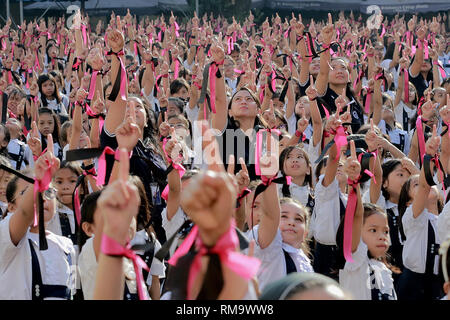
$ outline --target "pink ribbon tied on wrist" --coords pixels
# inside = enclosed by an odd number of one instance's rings
[[[103,254],[111,256],[125,257],[132,260],[136,277],[136,283],[138,294],[140,300],[148,300],[148,296],[144,288],[143,284],[143,280],[142,269],[149,271],[147,264],[132,250],[129,243],[124,247],[111,238],[104,234],[102,236],[101,251]]]
[[[186,170],[181,164],[175,163],[167,153],[166,149],[166,145],[168,141],[167,137],[163,139],[163,144],[162,148],[165,155],[168,160],[169,164],[171,164],[173,168],[174,169],[178,171],[180,178],[183,176]],[[161,195],[161,197],[166,201],[168,201],[169,187],[168,183],[162,192]]]
[[[198,227],[197,225],[194,226],[189,234],[184,241],[173,255],[168,262],[171,265],[176,265],[179,258],[187,254],[192,246],[195,244],[197,252],[189,271],[187,287],[187,300],[193,300],[192,292],[193,284],[201,269],[201,258],[208,254],[217,254],[222,264],[238,275],[246,280],[250,280],[257,272],[261,263],[259,259],[245,255],[236,251],[236,248],[238,248],[239,242],[234,226],[234,222],[232,221],[228,231],[222,235],[213,247],[206,247],[200,237]]]

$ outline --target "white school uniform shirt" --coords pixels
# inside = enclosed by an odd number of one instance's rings
[[[52,285],[60,285],[67,286],[75,295],[76,271],[76,264],[70,265],[66,255],[70,255],[72,263],[76,263],[75,250],[70,239],[56,235],[47,231],[46,236],[48,246],[47,250],[39,251],[39,234],[27,232],[24,237],[20,240],[17,246],[12,243],[9,228],[11,214],[4,219],[0,223],[0,300],[32,300],[32,274],[31,251],[28,239],[32,241],[38,258],[40,267],[42,280],[43,284]],[[57,298],[48,298],[50,299],[60,300]]]
[[[47,99],[47,108],[51,109],[52,110],[57,114],[62,115],[68,115],[67,110],[68,107],[70,102],[69,98],[65,95],[60,93],[61,100],[62,101],[58,103],[56,99],[50,100]]]
[[[96,274],[98,266],[93,245],[93,237],[90,237],[83,246],[81,252],[79,256],[78,266],[78,270],[81,280],[81,286],[83,291],[83,295],[85,300],[93,300],[94,295],[94,291],[96,279]],[[137,294],[136,282],[136,278],[132,261],[128,259],[124,259],[123,268],[127,280],[126,281],[128,289],[131,294]],[[147,292],[145,283],[142,283],[145,292]],[[149,277],[151,278],[152,269],[151,267]],[[153,268],[153,262],[152,265]]]
[[[152,284],[152,276],[158,276],[158,278],[165,278],[165,272],[166,268],[163,262],[158,259],[153,257],[149,273],[146,282],[147,286],[150,288]],[[134,238],[130,242],[131,247],[136,243],[143,243],[148,240],[150,236],[149,236],[145,229],[137,231]],[[151,235],[152,239],[154,243],[154,255],[161,249],[161,245],[154,235]]]
[[[188,218],[180,206],[177,211],[170,221],[169,219],[168,221],[167,214],[167,208],[166,206],[161,213],[162,219],[162,226],[165,230],[166,238],[169,239],[173,236],[184,223]],[[178,245],[178,241],[174,241],[169,249],[169,253],[171,257],[172,256],[176,249]]]
[[[60,212],[66,214],[68,218],[72,234],[75,233],[75,215],[73,210],[66,206],[58,202],[56,212],[48,223],[46,229],[57,235],[62,236],[62,232],[61,227],[59,215]],[[78,257],[79,249],[79,248],[77,244],[74,245],[77,255]]]
[[[437,232],[437,222],[438,216],[431,213],[426,209],[416,218],[413,217],[412,206],[411,204],[406,210],[403,216],[402,221],[404,231],[406,238],[403,249],[402,255],[404,266],[410,270],[417,273],[425,273],[427,256],[428,234],[428,222],[429,220],[435,232],[436,243],[440,244],[440,240]],[[435,274],[437,271],[438,263],[435,263]]]
[[[32,152],[28,145],[18,139],[13,139],[8,143],[7,150],[8,152],[14,154],[19,155],[21,146],[23,146],[24,150],[23,158],[22,161],[21,166],[19,170],[22,170],[26,168],[29,167],[33,168],[34,166],[34,161]],[[17,163],[18,162],[12,159],[9,159],[10,162],[13,169],[16,169]],[[27,165],[26,163],[28,163],[28,166]]]
[[[233,79],[225,77],[226,84],[232,89],[232,93],[233,95],[236,91],[237,83],[237,78],[233,80]]]
[[[339,270],[339,284],[352,295],[355,300],[372,300],[372,294],[371,290],[373,287],[370,272],[371,268],[374,272],[375,283],[374,288],[379,289],[381,294],[392,294],[395,300],[396,296],[391,270],[389,270],[383,262],[373,259],[369,259],[368,254],[368,247],[362,240],[359,244],[357,250],[352,255],[353,262],[346,262],[344,268]]]
[[[409,121],[413,118],[416,113],[416,108],[412,109],[411,109],[401,100],[398,105],[394,108],[394,113],[396,122],[400,123],[403,127],[403,110],[405,110],[405,111],[408,116],[408,128],[404,128],[402,129],[406,131],[407,131],[410,136],[411,139],[413,131],[414,130],[410,130],[411,125]]]
[[[340,222],[340,199],[342,199],[344,206],[346,206],[347,200],[347,196],[341,193],[338,181],[335,179],[329,186],[324,187],[322,183],[325,175],[321,175],[315,189],[315,204],[313,217],[310,224],[313,225],[313,233],[315,240],[324,245],[336,245],[336,235]]]
[[[440,240],[443,242],[449,237],[450,237],[450,206],[448,201],[439,215],[437,221],[437,232]]]
[[[392,130],[388,131],[387,132],[385,120],[381,120],[378,125],[382,133],[390,135],[389,136],[392,144],[400,144],[400,135],[405,135],[404,148],[405,149],[401,150],[405,155],[409,155],[410,145],[410,138],[408,132],[404,130],[402,130],[396,127],[392,128]]]
[[[289,186],[290,193],[292,198],[300,202],[301,203],[305,206],[307,205],[309,196],[312,191],[312,189],[310,192],[310,188],[309,185],[303,186],[296,185],[293,181]],[[284,197],[282,191],[283,185],[279,184],[277,184],[279,198],[280,198]]]
[[[298,272],[313,272],[310,261],[301,249],[297,249],[283,243],[281,232],[278,228],[275,238],[270,244],[270,245],[263,249],[258,244],[258,232],[259,226],[255,226],[252,230],[247,231],[245,234],[249,240],[254,239],[256,243],[254,253],[254,257],[255,257],[261,260],[261,265],[257,273],[257,277],[260,290],[263,291],[266,285],[272,282],[280,279],[286,276],[286,262],[283,250],[284,249],[288,252],[294,262]]]

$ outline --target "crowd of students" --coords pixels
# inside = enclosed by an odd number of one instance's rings
[[[263,299],[439,300],[450,296],[448,247],[450,242],[450,207],[447,203],[450,183],[450,35],[446,13],[428,19],[415,15],[410,18],[398,15],[382,18],[378,29],[369,29],[365,21],[341,12],[322,21],[302,21],[301,14],[282,19],[278,14],[258,25],[251,12],[243,22],[212,16],[194,17],[178,23],[176,16],[138,19],[129,12],[123,17],[112,14],[109,22],[100,19],[94,29],[87,16],[77,12],[69,29],[63,17],[26,22],[16,28],[8,21],[0,31],[1,74],[0,175],[0,299],[30,300],[57,299],[89,300],[94,299]]]

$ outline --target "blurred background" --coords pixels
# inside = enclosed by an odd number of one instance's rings
[[[353,12],[356,18],[367,19],[372,13],[367,13],[367,8],[372,5],[378,5],[383,15],[405,14],[406,17],[416,13],[421,13],[426,17],[438,12],[450,14],[450,0],[323,0],[307,1],[303,0],[125,0],[89,0],[73,1],[51,0],[0,0],[0,24],[3,25],[9,16],[12,20],[14,25],[20,24],[23,18],[28,21],[44,17],[65,15],[67,19],[72,13],[66,9],[75,4],[91,17],[91,23],[95,23],[99,18],[108,21],[112,10],[116,14],[125,15],[128,7],[132,15],[136,15],[139,20],[148,16],[152,18],[159,14],[169,15],[172,10],[177,17],[179,22],[183,22],[192,17],[195,10],[201,17],[204,13],[213,14],[216,18],[219,14],[231,21],[232,15],[239,21],[243,21],[251,9],[257,24],[262,23],[266,17],[272,17],[277,11],[281,17],[291,16],[291,11],[296,14],[301,13],[303,18],[325,19],[328,12],[332,12],[335,18],[341,10],[347,13]]]

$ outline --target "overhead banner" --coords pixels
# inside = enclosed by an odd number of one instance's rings
[[[278,0],[273,1],[266,1],[266,6],[276,10],[316,10],[320,11],[335,10],[350,10],[359,11],[363,13],[367,13],[367,8],[374,5],[378,6],[383,14],[406,13],[433,12],[450,10],[450,0],[432,0],[428,1],[410,0],[372,0],[370,1],[354,0],[331,1],[327,0],[305,1],[297,0]],[[254,1],[255,4],[261,1]]]

